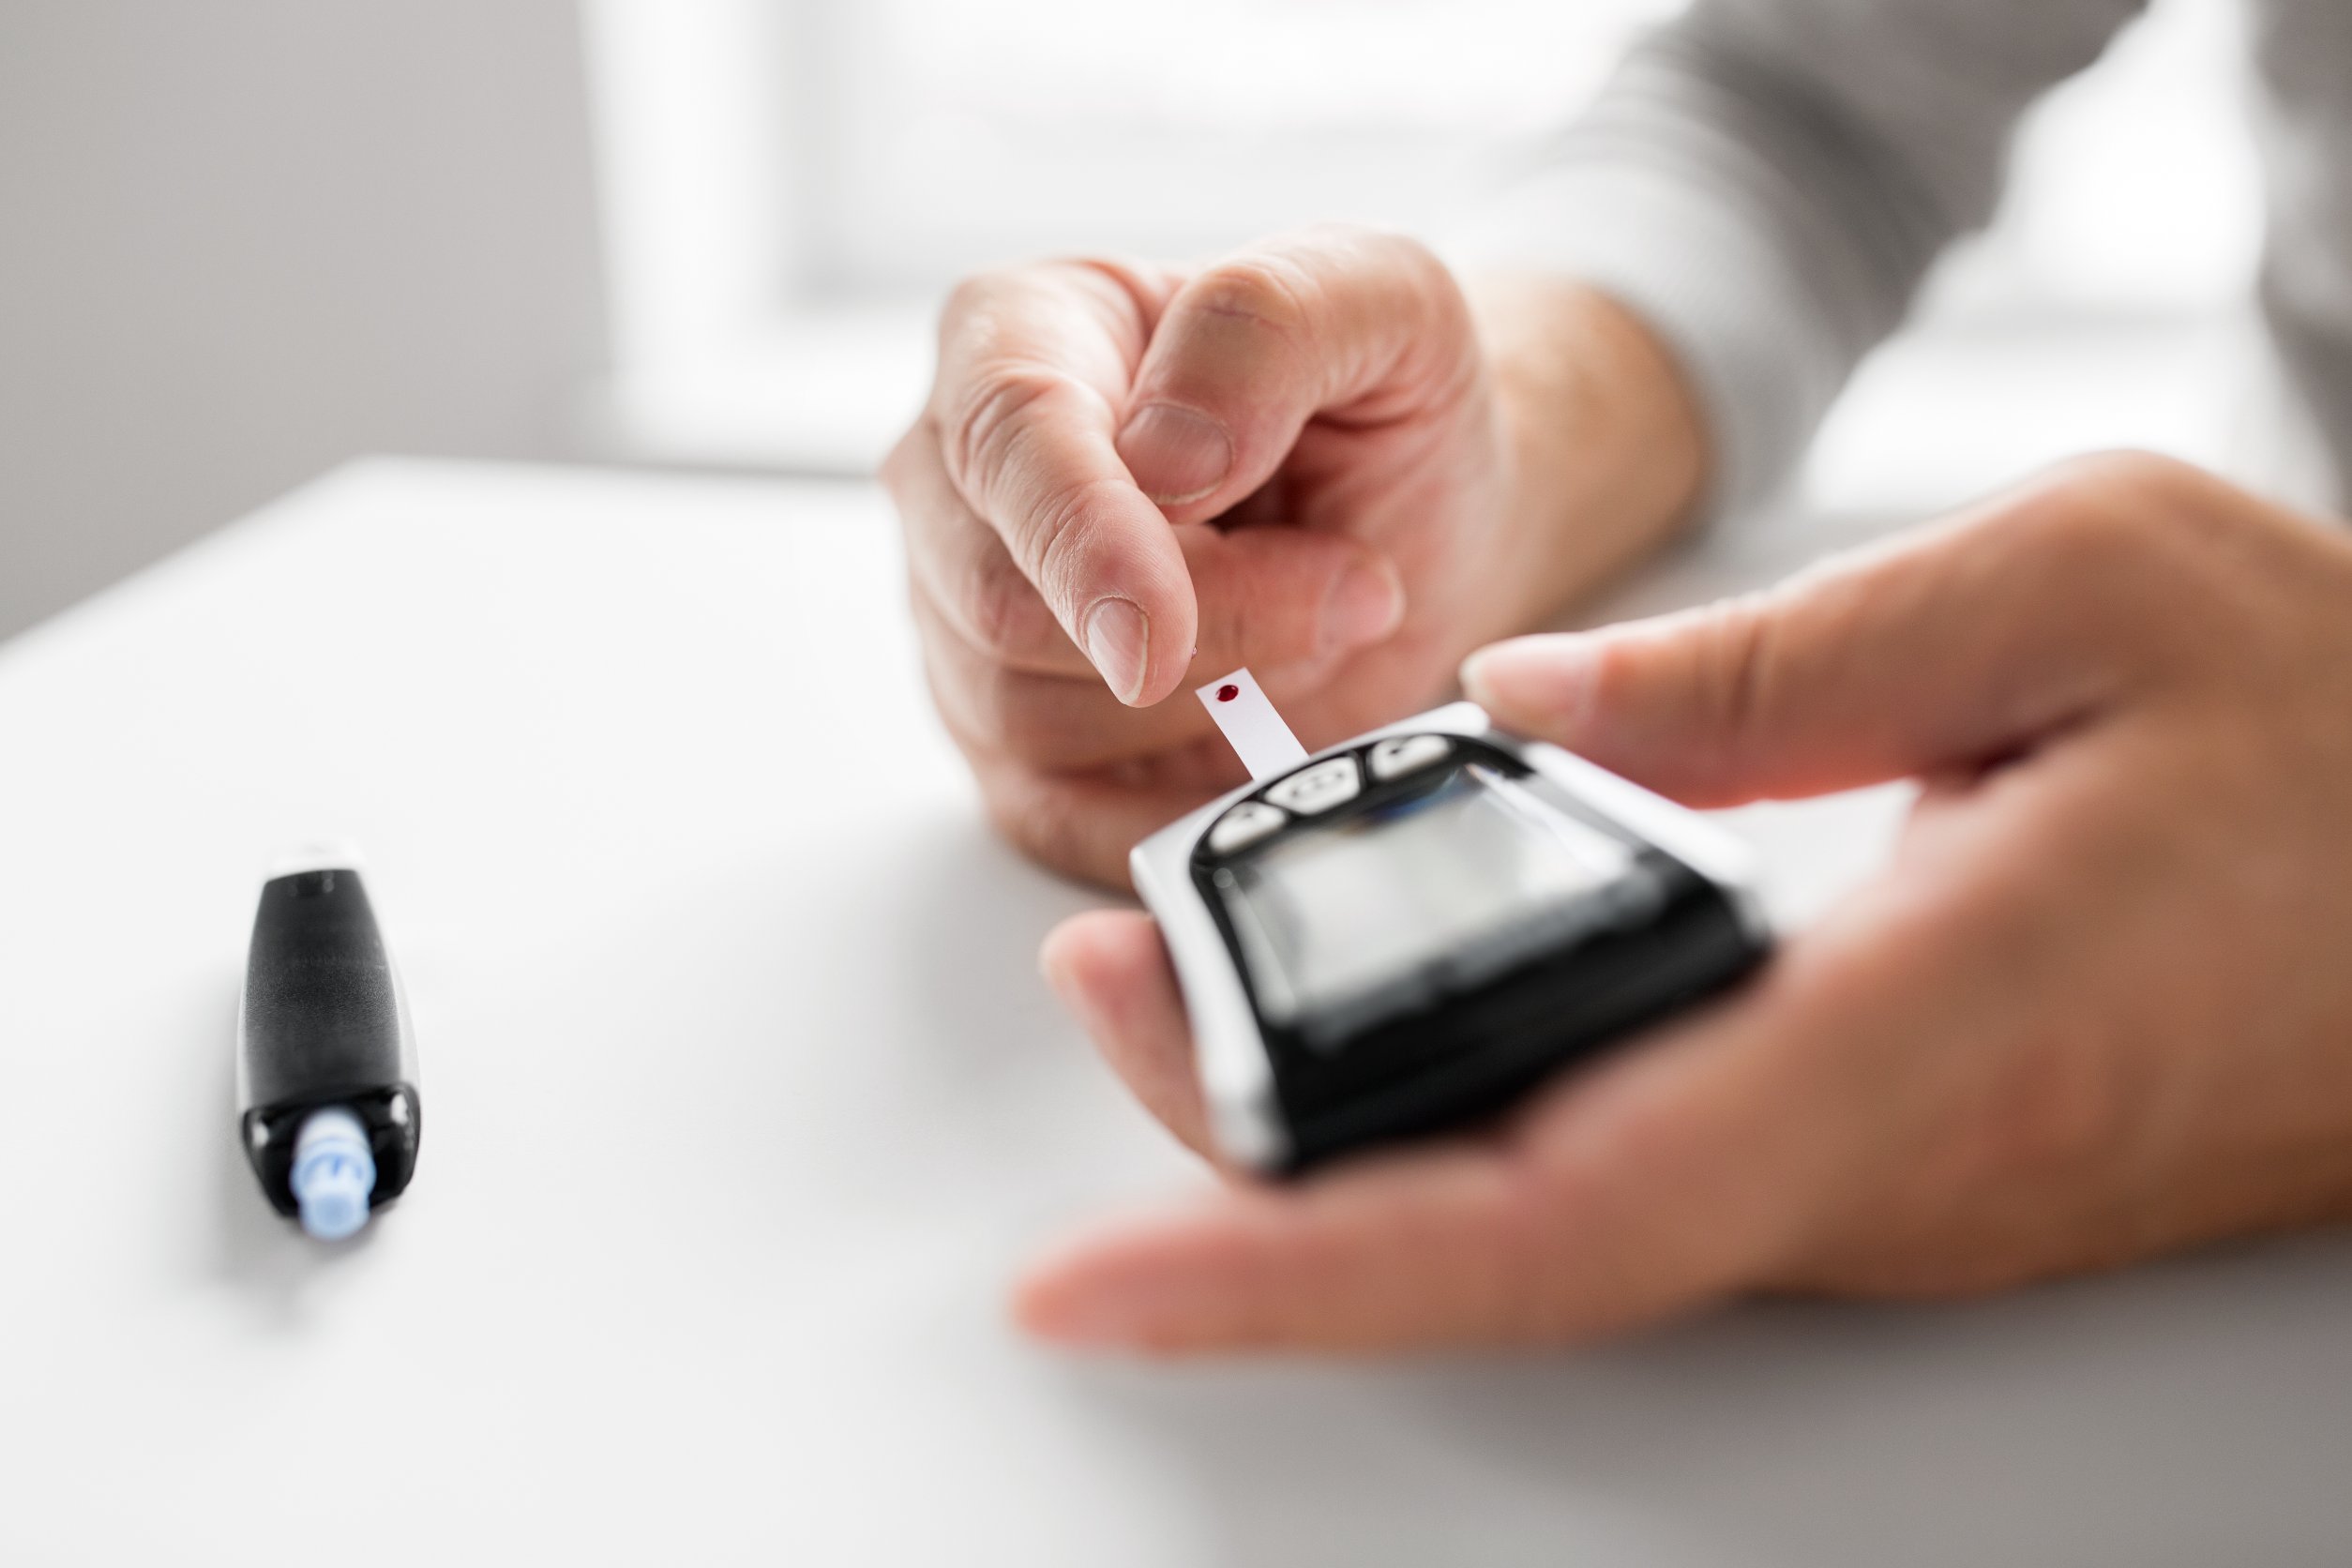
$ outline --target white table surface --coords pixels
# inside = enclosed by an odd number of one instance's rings
[[[991,840],[922,696],[885,506],[867,489],[384,461],[347,470],[0,650],[0,1036],[10,1102],[0,1139],[0,1561],[1304,1564],[2339,1563],[2352,1560],[2352,1241],[2277,1242],[1980,1304],[1916,1309],[1753,1305],[1594,1352],[1401,1365],[1166,1366],[1063,1359],[1007,1330],[1003,1287],[1028,1250],[1079,1215],[1202,1179],[1127,1101],[1035,978],[1037,938],[1092,897],[1031,869]],[[327,830],[358,838],[422,1027],[424,1147],[411,1193],[353,1246],[314,1246],[265,1210],[233,1136],[230,1023],[259,868],[280,843]],[[1877,853],[1897,801],[1879,795],[1750,814],[1785,907],[1817,903]],[[1769,539],[1702,551],[1644,591],[1665,600],[1772,565]]]

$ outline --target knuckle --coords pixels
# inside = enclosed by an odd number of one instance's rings
[[[1013,744],[1008,723],[1010,671],[977,652],[957,633],[932,617],[922,617],[926,673],[936,709],[960,749],[976,758],[1019,758],[1021,748]]]
[[[2056,1035],[2025,1056],[1998,1085],[1996,1096],[1977,1119],[1977,1137],[1984,1171],[2034,1193],[2059,1189],[2128,1141],[2125,1135],[2134,1119],[2130,1085],[2094,1038]]]
[[[1025,434],[1025,423],[1045,403],[1067,392],[1068,377],[1055,369],[1024,360],[984,366],[973,374],[963,396],[957,400],[947,425],[945,454],[951,472],[960,485],[985,485],[1010,467]]]
[[[1060,378],[1045,367],[1020,362],[978,367],[950,412],[945,450],[949,469],[960,483],[996,472],[1020,431],[1020,417],[1053,394]]]
[[[1568,1248],[1555,1232],[1541,1187],[1522,1181],[1507,1198],[1494,1224],[1484,1261],[1482,1301],[1472,1315],[1484,1322],[1495,1339],[1508,1343],[1534,1345],[1564,1341],[1576,1336],[1579,1302],[1577,1272]]]
[[[2214,549],[2232,513],[2212,504],[2217,481],[2184,462],[2147,452],[2114,452],[2074,459],[2043,475],[1994,515],[1976,540],[1989,558],[1988,570],[2006,601],[2037,612],[2122,618],[2117,632],[2145,626],[2144,609],[2151,594],[2176,600],[2181,587],[2206,582]]]
[[[1220,664],[1229,658],[1244,664],[1266,661],[1263,656],[1244,644],[1244,637],[1250,621],[1242,611],[1234,596],[1229,594],[1202,595],[1197,591],[1196,657],[1205,651],[1211,663]]]
[[[1097,541],[1088,524],[1106,496],[1115,491],[1119,481],[1104,478],[1069,486],[1032,512],[1027,522],[1015,530],[1015,547],[1031,580],[1051,601],[1074,605],[1080,597],[1094,557]]]
[[[1196,580],[1196,656],[1204,656],[1221,668],[1229,663],[1274,666],[1295,662],[1313,654],[1312,636],[1303,639],[1296,633],[1299,622],[1313,619],[1315,607],[1254,591],[1250,585],[1227,580],[1201,588]]]
[[[2050,1271],[2033,1267],[2014,1244],[1988,1239],[1945,1224],[1922,1221],[1900,1236],[1878,1230],[1836,1242],[1778,1274],[1772,1283],[1784,1289],[1892,1301],[1948,1301],[1990,1295],[2023,1286]]]
[[[1288,339],[1304,335],[1312,321],[1315,285],[1307,270],[1292,258],[1278,251],[1259,251],[1230,257],[1213,264],[1199,275],[1190,289],[1192,306],[1205,313],[1248,320]]]
[[[879,466],[877,477],[883,488],[903,509],[909,482],[919,458],[919,447],[935,440],[927,420],[919,420],[895,443]]]
[[[1008,291],[1018,285],[1020,275],[1017,270],[995,269],[968,275],[958,279],[950,290],[942,308],[941,318],[943,325],[951,327],[966,323],[987,319],[993,314]]]
[[[984,804],[991,822],[1002,837],[1033,860],[1059,871],[1090,876],[1099,874],[1078,825],[1078,817],[1049,783],[1028,774],[1018,777],[1001,776],[984,791]]]
[[[2011,525],[2066,562],[2090,565],[2144,551],[2154,534],[2194,515],[2207,477],[2187,464],[2153,453],[2124,451],[2085,456],[2061,464],[2029,488],[2007,515]]]
[[[1305,223],[1287,235],[1287,243],[1302,248],[1328,250],[1341,250],[1371,244],[1378,244],[1401,237],[1391,232],[1363,223],[1338,219]]]
[[[1713,663],[1715,702],[1724,732],[1735,738],[1750,734],[1760,727],[1771,710],[1775,685],[1778,615],[1772,613],[1769,601],[1759,598],[1736,600],[1715,618],[1712,629],[1716,653]]]
[[[1070,257],[1049,264],[1053,278],[1062,290],[1088,297],[1106,309],[1105,320],[1133,334],[1138,354],[1167,286],[1159,280],[1164,271],[1149,263],[1114,254],[1095,253]]]
[[[1798,579],[1776,589],[1754,592],[1664,619],[1641,634],[1600,642],[1588,693],[1576,705],[1587,713],[1641,715],[1671,711],[1673,727],[1698,737],[1679,750],[1675,765],[1695,799],[1736,794],[1747,760],[1772,747],[1774,726],[1784,718],[1786,639],[1782,623],[1804,588]]]
[[[2176,500],[2206,484],[2209,477],[2192,464],[2160,453],[2136,449],[2118,449],[2081,455],[2058,465],[2048,477],[2054,488],[2083,495],[2145,503],[2161,500]]]
[[[952,324],[989,324],[1009,307],[1017,309],[1023,301],[1058,294],[1069,287],[1074,274],[1098,271],[1112,277],[1125,270],[1116,258],[1085,256],[1030,260],[987,268],[963,276],[951,287],[942,309],[942,319]]]
[[[1350,252],[1383,274],[1440,294],[1458,292],[1454,273],[1429,246],[1410,235],[1382,230],[1356,229],[1346,232]]]
[[[1352,269],[1374,268],[1428,279],[1450,278],[1450,271],[1431,248],[1414,237],[1395,231],[1348,222],[1330,222],[1311,225],[1295,233],[1285,248],[1334,260]]]
[[[1302,678],[1311,670],[1320,678],[1337,672],[1326,667],[1335,655],[1334,640],[1327,636],[1329,606],[1341,569],[1335,563],[1306,554],[1227,552],[1212,571],[1193,570],[1197,654],[1219,664],[1244,663],[1275,669],[1297,668]]]
[[[1013,765],[1028,769],[1058,770],[1083,759],[1094,739],[1071,728],[1064,683],[1056,678],[1031,675],[961,647],[948,651],[953,663],[945,681],[933,684],[951,688],[938,698],[942,710],[952,707],[957,727],[978,746]]]
[[[1001,665],[974,656],[968,650],[957,650],[954,684],[957,713],[962,725],[977,739],[992,750],[1018,759],[1021,749],[1011,743],[1007,722],[1008,708],[1006,691],[1007,671]]]
[[[1038,678],[1022,675],[1001,665],[990,666],[981,676],[986,718],[999,746],[1008,755],[1037,767],[1061,763],[1071,740],[1053,702],[1041,688]]]
[[[1004,367],[982,378],[955,422],[947,454],[952,478],[1001,531],[1027,580],[1052,603],[1067,602],[1081,585],[1094,540],[1088,524],[1119,481],[1107,476],[1075,483],[1060,482],[1026,455],[1038,419],[1048,416],[1051,406],[1089,396],[1069,375],[1051,368],[1022,364]]]
[[[1469,334],[1471,309],[1458,277],[1431,247],[1410,235],[1390,231],[1345,225],[1327,225],[1306,232],[1304,245],[1315,255],[1350,278],[1374,284],[1389,309],[1405,310],[1428,326],[1425,335],[1442,344]]]
[[[1008,557],[993,552],[971,570],[961,599],[967,627],[978,651],[994,659],[1016,659],[1050,651],[1063,638],[1035,588]]]
[[[2146,1077],[2128,1031],[2112,1022],[2103,1008],[2067,998],[2046,979],[2033,979],[2019,956],[2038,950],[2073,927],[2072,879],[2053,870],[2011,878],[1998,901],[1949,933],[1956,943],[1981,948],[1983,963],[1996,963],[2042,1004],[2029,1007],[2030,1025],[1981,1044],[1962,1078],[1944,1128],[1946,1157],[1922,1159],[1922,1171],[1942,1173],[1946,1193],[1957,1193],[1962,1210],[1991,1211],[2005,1198],[2027,1206],[2048,1203],[2055,1194],[2085,1191],[2098,1184],[2100,1169],[2139,1141],[2139,1133],[2158,1115],[2160,1089]]]
[[[1641,641],[1604,641],[1593,675],[1592,704],[1601,712],[1640,712],[1658,695],[1651,687],[1659,678],[1655,659],[1660,647],[1675,649],[1672,686],[1681,693],[1676,698],[1710,738],[1704,754],[1721,767],[1733,769],[1756,738],[1769,728],[1781,681],[1778,671],[1782,607],[1801,590],[1794,580],[1781,588],[1746,593],[1665,621]]]

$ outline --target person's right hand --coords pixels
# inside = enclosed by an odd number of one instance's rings
[[[1531,626],[1659,537],[1687,510],[1700,476],[1696,420],[1666,355],[1625,312],[1590,291],[1561,283],[1495,284],[1474,307],[1443,264],[1412,241],[1354,231],[1315,230],[1258,246],[1199,270],[1092,261],[1041,264],[966,282],[945,309],[934,394],[882,471],[907,532],[912,596],[935,700],[1002,832],[1054,867],[1118,884],[1133,842],[1243,776],[1198,702],[1169,696],[1246,664],[1313,747],[1432,701],[1469,648]]]
[[[1739,988],[1564,1075],[1492,1124],[1345,1162],[1292,1185],[1237,1182],[1168,1211],[1122,1218],[1074,1242],[1030,1275],[1018,1308],[1033,1331],[1069,1343],[1176,1353],[1281,1349],[1370,1351],[1586,1340],[1752,1291],[1908,1297],[1961,1295],[2156,1256],[2223,1238],[2352,1217],[2352,544],[2341,534],[2171,460],[2125,454],[2081,461],[1961,518],[1821,565],[1769,592],[1590,634],[1518,639],[1475,655],[1464,685],[1494,717],[1697,807],[1810,794],[1909,776],[1922,786],[1892,860]],[[1048,938],[1044,968],[1143,1102],[1193,1147],[1212,1152],[1184,1004],[1158,929],[1141,912],[1094,910]]]

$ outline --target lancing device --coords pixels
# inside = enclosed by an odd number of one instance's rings
[[[237,1086],[241,1138],[263,1190],[272,1206],[321,1240],[341,1240],[362,1229],[373,1210],[400,1196],[413,1177],[419,1143],[421,1111],[411,1016],[355,861],[345,851],[304,851],[279,861],[261,891],[239,1010]]]

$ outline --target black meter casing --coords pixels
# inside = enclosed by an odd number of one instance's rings
[[[1744,848],[1700,817],[1560,748],[1499,731],[1476,705],[1463,701],[1371,732],[1223,796],[1142,841],[1130,855],[1133,880],[1166,937],[1187,1006],[1213,1135],[1228,1160],[1272,1174],[1295,1174],[1349,1151],[1430,1133],[1490,1116],[1553,1075],[1743,977],[1772,946]]]

